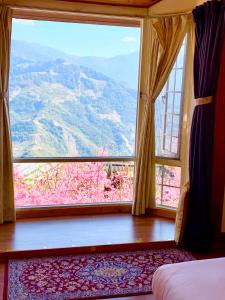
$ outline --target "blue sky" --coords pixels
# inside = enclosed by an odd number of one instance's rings
[[[139,50],[140,40],[140,28],[115,26],[95,25],[58,22],[40,21],[13,19],[12,39],[21,40],[39,44],[55,48],[70,54],[81,56],[91,56],[112,57],[117,55],[130,53]]]

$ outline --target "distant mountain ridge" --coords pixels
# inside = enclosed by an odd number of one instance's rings
[[[79,66],[66,59],[56,59],[53,54],[50,61],[44,58],[44,53],[32,53],[28,54],[24,51],[20,58],[20,51],[16,51],[16,56],[12,46],[12,54],[10,78],[10,116],[14,156],[26,157],[63,156],[97,156],[99,149],[103,148],[108,151],[108,155],[123,156],[133,155],[136,119],[137,92],[99,72],[84,66]],[[38,55],[42,56],[43,60],[37,61]],[[30,55],[33,59],[29,60]]]
[[[68,54],[56,49],[33,43],[29,43],[24,41],[12,40],[11,47],[11,54],[13,58],[17,58],[24,59],[28,60],[32,62],[42,62],[55,60],[60,59],[70,62],[76,65],[83,66],[90,68],[102,73],[118,82],[122,82],[127,85],[131,88],[137,90],[138,86],[138,76],[139,54],[138,52],[134,52],[126,55],[120,55],[110,58],[86,56],[81,57]]]

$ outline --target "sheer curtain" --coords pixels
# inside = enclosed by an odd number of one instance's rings
[[[4,6],[0,6],[0,64],[1,68],[0,73],[0,137],[0,224],[9,221],[15,221],[14,197],[13,182],[12,156],[12,152],[9,121],[8,100],[8,92],[9,72],[10,50],[11,28],[12,19],[11,12],[9,8]]]
[[[134,215],[138,215],[145,214],[149,208],[154,207],[155,189],[155,166],[154,162],[155,156],[154,114],[154,104],[156,99],[167,80],[175,61],[182,43],[185,35],[190,29],[193,23],[191,15],[173,15],[175,16],[157,17],[148,19],[143,25],[149,28],[149,34],[147,38],[149,39],[148,54],[148,65],[149,73],[147,93],[141,93],[139,108],[142,112],[139,116],[138,141],[137,146],[136,176],[135,199],[132,210]]]

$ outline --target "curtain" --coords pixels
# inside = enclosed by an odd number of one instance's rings
[[[157,97],[165,84],[171,70],[173,66],[182,43],[185,35],[188,31],[189,26],[192,22],[192,17],[189,15],[179,15],[175,16],[159,17],[148,19],[147,25],[150,29],[149,35],[148,37],[150,41],[149,50],[148,67],[150,71],[148,81],[148,94],[141,94],[140,105],[139,109],[143,111],[142,116],[139,115],[139,122],[140,126],[138,138],[137,155],[135,178],[135,194],[132,212],[136,215],[145,214],[150,207],[154,206],[155,190],[155,170],[154,157],[155,153],[154,118],[154,104]]]
[[[195,35],[194,28],[194,22],[188,33],[187,38],[186,59],[185,74],[184,87],[183,85],[184,93],[184,106],[183,110],[187,113],[183,114],[183,118],[186,120],[184,130],[185,134],[182,138],[182,143],[186,144],[185,150],[182,156],[182,183],[180,197],[177,210],[176,217],[175,237],[175,241],[178,245],[182,245],[184,230],[187,218],[188,204],[189,192],[190,188],[189,179],[189,145],[191,124],[194,108],[194,102],[192,101],[194,97],[193,76],[193,63],[194,57]]]
[[[220,235],[221,231],[221,224],[223,208],[224,197],[225,187],[225,29],[224,31],[223,42],[222,55],[220,63],[220,68],[217,88],[217,92],[215,98],[215,115],[214,138],[213,163],[212,182],[211,198],[212,200],[211,207],[213,224],[215,233]]]
[[[1,68],[0,73],[0,137],[0,224],[9,221],[15,221],[14,197],[13,184],[12,159],[12,151],[11,142],[9,121],[8,100],[8,92],[9,70],[10,50],[11,28],[12,17],[11,16],[11,10],[4,6],[0,6],[0,64]]]
[[[187,248],[198,250],[205,250],[211,247],[212,239],[212,227],[210,209],[211,176],[212,170],[213,138],[214,118],[214,108],[213,97],[216,91],[221,52],[222,38],[222,34],[225,28],[224,17],[224,6],[225,0],[219,2],[215,0],[205,3],[193,10],[193,16],[195,21],[196,27],[195,31],[196,39],[194,61],[194,91],[196,102],[193,116],[190,140],[189,168],[190,184],[187,215],[186,222],[184,230],[183,243]]]

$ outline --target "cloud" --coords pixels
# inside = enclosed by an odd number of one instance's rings
[[[23,19],[19,19],[15,18],[14,17],[13,22],[16,23],[24,25],[34,26],[35,25],[35,21],[33,20]]]
[[[128,43],[133,43],[137,42],[137,39],[133,37],[129,36],[125,36],[122,40],[123,42]]]

